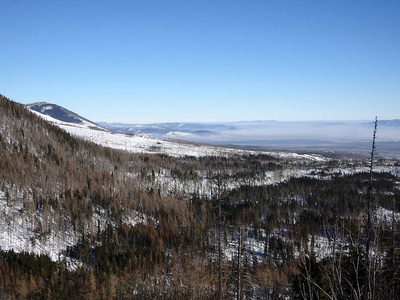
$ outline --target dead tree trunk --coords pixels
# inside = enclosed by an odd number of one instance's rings
[[[370,172],[368,189],[367,194],[367,199],[366,226],[365,255],[365,262],[366,272],[364,282],[363,299],[367,300],[372,299],[373,295],[373,287],[371,283],[373,279],[372,268],[370,253],[371,244],[373,237],[374,232],[373,227],[372,220],[375,210],[372,193],[373,181],[373,166],[375,150],[375,143],[377,128],[377,123],[378,121],[376,116],[373,136],[371,153],[370,164]]]
[[[238,252],[238,256],[237,265],[238,263],[237,270],[237,277],[238,275],[237,284],[237,300],[241,300],[242,296],[241,298],[241,258],[242,240],[242,233],[241,226],[239,226],[239,235]]]

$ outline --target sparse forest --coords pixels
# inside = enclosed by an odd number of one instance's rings
[[[163,154],[138,154],[103,147],[75,137],[41,119],[19,104],[0,95],[0,241],[3,246],[0,252],[0,299],[400,299],[400,162],[376,159],[372,180],[368,171],[369,161],[362,159],[327,159],[323,161],[299,158],[288,159],[262,153],[230,156],[174,157]],[[7,245],[16,245],[15,238],[30,233],[22,247],[24,251],[11,250]],[[371,229],[367,230],[367,196],[371,196]],[[51,244],[53,256],[43,250]]]

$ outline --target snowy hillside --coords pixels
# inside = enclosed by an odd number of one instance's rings
[[[122,298],[131,298],[132,294],[148,295],[146,299],[158,298],[145,289],[169,286],[176,291],[191,284],[196,288],[198,281],[215,275],[219,247],[226,279],[235,278],[239,268],[248,282],[246,299],[275,299],[283,295],[290,300],[294,272],[302,272],[302,259],[313,253],[317,264],[324,264],[327,260],[321,258],[335,257],[334,249],[343,249],[343,254],[350,259],[348,236],[355,241],[362,234],[366,197],[372,182],[376,207],[373,218],[384,234],[395,234],[384,247],[373,251],[381,257],[388,255],[394,241],[400,216],[398,209],[399,189],[399,162],[395,160],[375,159],[373,181],[369,181],[370,163],[368,159],[353,158],[337,159],[333,154],[328,158],[318,154],[283,151],[253,151],[158,139],[143,135],[119,134],[110,131],[93,129],[92,122],[82,119],[78,121],[49,116],[36,111],[34,115],[21,105],[0,97],[0,227],[0,244],[3,266],[0,265],[0,274],[11,282],[16,279],[7,271],[13,268],[29,274],[18,279],[30,284],[32,272],[27,266],[34,266],[38,270],[42,269],[40,260],[44,257],[47,265],[54,265],[54,271],[39,276],[34,285],[54,282],[53,288],[59,285],[56,277],[50,278],[64,269],[77,281],[65,294],[69,296],[78,287],[85,296],[90,285],[98,292],[99,279],[118,278],[114,286],[121,286]],[[265,282],[266,274],[283,274],[277,282]],[[89,275],[91,281],[82,286],[81,281]],[[53,110],[46,104],[42,104],[43,112]],[[82,140],[89,140],[108,147],[100,147]],[[156,296],[168,294],[172,290],[156,292]],[[212,279],[207,285],[214,287],[216,281]],[[234,280],[225,287],[230,292]],[[194,299],[186,295],[175,299]],[[222,228],[215,221],[221,218]],[[57,293],[51,299],[61,299]],[[111,148],[127,150],[117,152]],[[28,262],[21,266],[18,261]],[[271,287],[279,287],[275,292]]]
[[[38,102],[34,103],[25,105],[29,109],[34,112],[37,112],[45,118],[49,117],[48,120],[54,123],[60,122],[63,124],[68,124],[72,126],[76,126],[86,128],[90,128],[95,130],[108,131],[107,129],[81,116],[58,105],[45,102]]]
[[[60,121],[47,115],[42,114],[36,111],[31,111],[44,119],[58,126],[74,136],[80,137],[98,144],[115,149],[119,149],[137,153],[160,153],[175,156],[215,156],[235,154],[243,154],[247,155],[251,154],[262,153],[277,156],[283,158],[292,158],[296,159],[303,158],[309,160],[325,160],[327,159],[320,155],[299,154],[291,152],[263,152],[215,146],[198,144],[187,142],[176,142],[159,139],[146,136],[118,133],[103,130],[99,131],[92,128],[91,123],[83,122],[79,124]]]

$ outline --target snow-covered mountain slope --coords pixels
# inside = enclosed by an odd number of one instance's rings
[[[112,132],[108,130],[98,130],[90,125],[91,123],[82,122],[81,124],[73,123],[62,121],[33,110],[31,111],[48,121],[58,126],[74,136],[80,137],[98,144],[115,149],[119,149],[137,153],[160,153],[175,156],[214,156],[238,154],[249,155],[251,154],[262,153],[288,159],[292,158],[296,159],[317,160],[327,160],[321,155],[300,154],[291,152],[270,152],[264,151],[264,152],[225,147],[215,146],[186,142],[170,141],[146,136],[118,133]],[[177,138],[176,134],[174,137]]]
[[[0,112],[1,144],[0,166],[15,166],[6,171],[0,170],[0,247],[4,251],[24,252],[47,255],[54,261],[66,266],[69,270],[90,269],[94,260],[107,253],[99,264],[103,265],[115,257],[123,257],[126,246],[139,249],[143,246],[134,235],[132,244],[112,240],[111,244],[120,245],[110,253],[107,239],[115,236],[121,239],[126,232],[157,236],[158,232],[176,232],[178,242],[185,233],[188,241],[197,231],[186,229],[191,227],[209,233],[208,245],[215,245],[215,226],[211,221],[207,228],[202,226],[216,216],[211,212],[205,219],[201,216],[215,207],[216,198],[223,189],[226,215],[230,214],[222,242],[223,259],[228,264],[237,261],[238,237],[242,236],[243,262],[281,265],[284,259],[297,259],[304,251],[305,246],[315,252],[318,259],[331,256],[332,245],[323,226],[314,232],[306,231],[307,219],[334,215],[333,211],[325,209],[328,196],[334,208],[341,196],[347,201],[353,193],[340,191],[344,185],[351,185],[353,178],[341,182],[336,179],[355,173],[367,173],[370,166],[363,160],[329,160],[319,155],[269,151],[250,151],[157,139],[143,136],[95,130],[83,122],[70,122],[35,112],[44,122],[23,108],[13,116],[15,108]],[[392,211],[390,204],[378,208],[376,215],[382,224],[398,222],[399,214]],[[143,153],[166,153],[180,158],[163,155],[140,155],[107,149],[73,138],[64,131],[105,146]],[[398,164],[378,160],[374,172],[398,174]],[[360,176],[360,185],[354,185],[354,200],[358,200],[359,187],[365,177]],[[198,218],[203,220],[197,228],[189,223]],[[397,198],[396,189],[391,187],[390,194]],[[179,157],[188,155],[224,157]],[[217,256],[210,251],[205,254],[211,258]],[[172,251],[165,247],[166,259]],[[244,224],[239,231],[235,224]],[[63,130],[50,126],[48,122],[54,124]]]
[[[348,121],[259,121],[216,123],[176,123],[130,124],[100,122],[99,124],[115,132],[137,134],[166,139],[176,139],[216,145],[230,145],[273,150],[305,151],[309,152],[322,151],[332,151],[343,154],[353,154],[366,157],[370,154],[370,143],[374,126],[374,122],[350,120]],[[399,146],[400,142],[400,120],[378,120],[378,156],[384,158],[400,158]]]
[[[194,151],[196,147],[181,146],[177,147],[176,143],[170,144],[165,141],[176,141],[176,140],[213,145],[232,145],[236,148],[240,147],[273,150],[303,151],[312,152],[332,151],[344,154],[369,156],[373,123],[365,121],[333,121],[293,122],[263,121],[219,123],[178,123],[130,124],[101,122],[97,124],[60,106],[44,102],[38,102],[26,105],[30,110],[44,115],[47,120],[57,125],[64,126],[67,131],[106,146],[135,152],[166,153],[173,155],[197,155],[192,152],[205,153],[209,154],[209,150]],[[398,148],[400,144],[400,133],[399,128],[400,120],[382,120],[378,122],[379,135],[378,156],[384,158],[400,158]],[[99,130],[123,134],[119,136],[107,137],[100,137],[94,133],[78,133],[76,129],[67,129],[71,127]],[[136,141],[130,137],[127,141],[125,134],[142,137]],[[97,142],[93,137],[100,138]],[[150,137],[155,139],[146,139]]]
[[[38,102],[34,103],[25,105],[29,109],[34,112],[40,113],[41,116],[49,121],[56,124],[65,124],[71,126],[75,126],[84,128],[88,128],[96,130],[109,131],[109,130],[81,116],[77,114],[58,105],[45,102]],[[43,115],[46,116],[51,118],[43,117]]]

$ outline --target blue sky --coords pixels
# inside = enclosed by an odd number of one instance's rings
[[[400,1],[336,0],[300,1],[234,1],[179,1],[87,0],[83,1],[39,0],[0,0],[0,93],[17,102],[26,103],[41,101],[56,103],[95,121],[141,123],[183,121],[206,122],[253,120],[367,120],[400,118]]]

